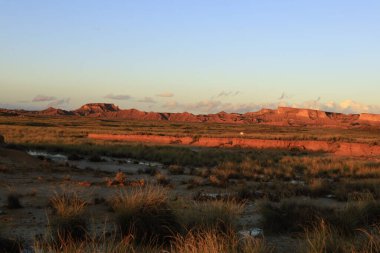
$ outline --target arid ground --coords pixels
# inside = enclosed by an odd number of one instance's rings
[[[19,252],[20,248],[25,252],[361,252],[380,252],[380,131],[377,126],[353,125],[342,127],[324,127],[308,125],[235,124],[211,122],[174,122],[151,120],[137,120],[71,115],[7,115],[0,116],[0,134],[5,138],[0,150],[0,252]]]

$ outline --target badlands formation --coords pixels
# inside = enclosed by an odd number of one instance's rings
[[[180,113],[173,113],[147,112],[134,109],[121,109],[117,106],[113,104],[101,103],[91,103],[82,106],[78,109],[71,111],[53,108],[49,108],[45,110],[39,111],[12,110],[0,109],[0,115],[9,116],[37,115],[60,116],[72,116],[95,117],[130,120],[170,121],[177,122],[199,122],[218,123],[241,124],[263,124],[283,126],[320,126],[342,128],[364,126],[380,126],[380,115],[364,113],[360,114],[346,114],[322,111],[310,109],[304,109],[285,107],[280,107],[277,109],[265,109],[255,112],[249,112],[242,114],[221,112],[214,114],[200,114],[198,115],[186,112]]]

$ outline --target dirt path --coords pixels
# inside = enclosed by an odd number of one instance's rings
[[[275,148],[288,149],[297,148],[310,151],[322,151],[342,156],[380,156],[380,145],[371,145],[364,143],[336,142],[305,140],[274,140],[258,139],[236,138],[198,137],[200,138],[184,137],[149,135],[123,135],[101,134],[92,134],[87,135],[89,139],[107,140],[148,143],[161,144],[173,144],[197,146],[208,147],[231,147],[254,148]]]

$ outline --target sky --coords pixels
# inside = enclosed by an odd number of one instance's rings
[[[296,0],[177,0],[115,0],[111,1],[97,0],[0,0],[0,108],[44,109],[50,106],[66,109],[75,109],[86,103],[95,102],[115,103],[122,108],[136,108],[140,110],[201,113],[254,111],[263,108],[274,108],[281,106],[301,107],[348,113],[368,112],[380,114],[380,0],[320,0],[316,1]]]

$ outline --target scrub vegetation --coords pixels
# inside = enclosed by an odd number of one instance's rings
[[[244,131],[244,138],[303,140],[353,141],[376,145],[380,137],[379,132],[370,128],[336,129],[325,129],[309,127],[279,127],[273,126],[126,121],[78,117],[0,117],[0,134],[5,136],[6,145],[0,148],[0,199],[3,204],[0,208],[0,252],[18,252],[22,249],[44,252],[175,252],[183,253],[202,252],[215,253],[219,252],[234,253],[298,252],[313,253],[336,252],[368,253],[380,251],[380,157],[346,157],[297,149],[261,149],[188,147],[177,145],[158,145],[92,140],[87,138],[88,133],[126,134],[130,133],[163,135],[233,137]],[[27,150],[42,151],[52,155],[60,155],[62,162],[40,155],[33,158],[25,154]]]

